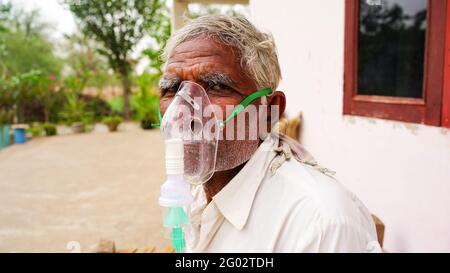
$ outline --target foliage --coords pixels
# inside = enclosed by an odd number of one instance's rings
[[[152,124],[159,122],[158,114],[159,104],[159,97],[156,93],[152,91],[152,86],[156,86],[157,75],[153,75],[145,73],[138,77],[139,91],[132,99],[132,107],[135,113],[135,118],[141,122],[141,126],[145,129],[150,129]]]
[[[13,112],[12,110],[4,109],[0,109],[0,126],[7,124],[11,124],[13,119]]]
[[[21,11],[15,11],[16,16],[9,20],[7,25],[8,31],[0,32],[0,40],[1,44],[0,55],[0,74],[4,77],[11,77],[28,72],[32,70],[39,70],[46,75],[58,75],[62,67],[61,59],[55,56],[53,52],[54,48],[53,44],[46,39],[43,32],[47,25],[39,22],[39,13],[36,11],[27,12]]]
[[[103,100],[98,96],[90,97],[92,96],[82,96],[81,99],[85,101],[86,106],[85,111],[90,114],[91,121],[101,121],[102,117],[107,115],[111,113],[108,103]]]
[[[130,54],[133,49],[142,39],[145,33],[152,33],[156,24],[162,18],[161,9],[165,4],[163,0],[88,0],[64,0],[66,4],[79,21],[79,25],[83,33],[97,41],[100,45],[99,52],[107,58],[112,69],[121,76],[122,84],[124,91],[124,113],[126,118],[130,118],[129,99],[129,95],[131,92],[131,85],[129,77],[132,67],[132,63]]]
[[[78,81],[80,91],[86,87],[102,87],[106,85],[110,85],[119,84],[115,75],[108,65],[108,60],[96,50],[98,46],[97,42],[82,34],[77,33],[65,36],[66,45],[65,49],[68,54],[65,59],[65,63],[67,66],[67,76]]]
[[[3,124],[11,124],[13,119],[14,112],[13,111],[13,95],[10,89],[10,84],[9,82],[5,80],[0,78],[0,126]]]
[[[40,71],[36,70],[32,70],[32,71],[14,76],[11,80],[10,86],[9,87],[12,92],[12,97],[15,107],[15,114],[19,123],[25,122],[25,115],[26,105],[30,100],[34,100],[36,93],[36,87],[40,78],[42,75]]]
[[[65,96],[66,102],[59,116],[68,124],[72,124],[78,122],[88,122],[92,119],[90,113],[86,111],[86,103],[80,97],[80,95],[75,92],[65,92]]]
[[[46,136],[53,136],[57,134],[57,129],[56,125],[49,123],[47,123],[42,126],[42,127],[45,132]]]
[[[123,120],[122,117],[118,116],[107,116],[102,119],[102,123],[103,123],[108,126],[108,128],[110,132],[114,132],[117,131],[118,127]]]
[[[42,136],[43,130],[43,128],[41,126],[37,125],[38,126],[33,126],[28,128],[27,131],[29,133],[34,137],[37,137]]]
[[[6,25],[5,23],[7,20],[10,14],[11,6],[11,4],[5,4],[0,2],[0,32],[4,32],[8,30]]]
[[[9,112],[15,109],[14,113],[19,123],[38,121],[46,121],[55,120],[56,112],[58,112],[62,103],[62,95],[58,87],[57,82],[55,77],[43,75],[41,71],[37,70],[31,70],[30,72],[19,74],[14,76],[8,80],[4,79],[0,80],[0,110]]]
[[[111,111],[116,114],[123,112],[124,103],[123,98],[124,97],[120,97],[116,96],[117,97],[114,97],[107,102],[109,107],[110,107]]]
[[[154,71],[150,71],[158,75],[161,75],[164,61],[161,57],[163,52],[163,50],[166,45],[167,41],[170,37],[171,33],[170,13],[166,7],[162,7],[161,13],[162,13],[161,19],[156,22],[155,21],[155,25],[152,37],[152,42],[148,48],[142,53],[149,58],[149,67]]]

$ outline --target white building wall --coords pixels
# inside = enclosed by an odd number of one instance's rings
[[[288,114],[293,115],[302,110],[304,117],[304,125],[301,140],[321,164],[337,171],[337,178],[360,197],[371,211],[380,217],[386,226],[385,247],[387,251],[443,251],[450,252],[450,131],[442,128],[350,116],[343,116],[344,19],[344,0],[250,0],[251,19],[259,27],[272,33],[276,39],[284,79],[279,89],[286,93],[288,102]]]

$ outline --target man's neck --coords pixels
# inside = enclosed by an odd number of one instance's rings
[[[211,179],[206,183],[203,186],[204,191],[206,195],[207,200],[208,204],[216,194],[222,190],[222,188],[226,186],[239,172],[245,165],[247,163],[244,163],[230,170],[215,172]]]

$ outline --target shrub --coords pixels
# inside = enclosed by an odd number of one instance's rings
[[[118,116],[107,116],[102,119],[102,123],[103,123],[108,126],[108,128],[110,132],[114,132],[117,131],[118,127],[123,120],[122,117]]]
[[[91,120],[91,114],[86,109],[86,102],[80,98],[78,94],[74,92],[66,92],[65,94],[66,98],[66,102],[59,116],[69,125],[76,123],[82,122],[87,123]]]
[[[57,129],[56,125],[48,123],[42,126],[46,134],[46,136],[53,136],[57,134]]]
[[[33,137],[37,137],[42,136],[43,130],[42,132],[42,127],[38,125],[38,126],[31,127],[27,129],[27,132],[31,134]]]

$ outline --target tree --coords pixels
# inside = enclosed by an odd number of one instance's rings
[[[5,27],[5,22],[6,22],[9,16],[9,13],[11,8],[10,4],[6,4],[0,3],[0,32],[3,32],[7,30],[6,25]]]
[[[58,75],[61,69],[61,60],[53,54],[54,49],[52,44],[39,36],[27,36],[23,31],[18,30],[16,31],[11,31],[0,34],[0,38],[3,42],[4,53],[0,61],[0,74],[9,77],[22,73],[26,73],[33,69],[38,70],[47,75]]]
[[[52,75],[58,75],[61,69],[61,60],[55,56],[53,44],[45,37],[45,33],[50,25],[42,20],[39,10],[35,9],[28,12],[18,6],[6,5],[0,5],[0,28],[4,30],[0,32],[0,76],[6,78],[10,78],[19,74],[27,73],[33,70],[39,70],[47,76]]]
[[[124,99],[124,115],[128,120],[131,116],[129,102],[129,97],[131,90],[130,76],[132,69],[132,62],[130,54],[134,48],[144,37],[147,33],[151,36],[163,16],[162,12],[165,5],[164,0],[64,0],[66,4],[78,20],[81,30],[88,36],[96,40],[100,46],[99,52],[108,58],[109,63],[112,69],[121,77]]]
[[[148,57],[149,61],[149,68],[153,69],[155,73],[156,77],[155,78],[159,77],[162,73],[163,60],[161,59],[163,49],[165,48],[167,41],[170,38],[171,32],[170,16],[168,10],[165,6],[161,11],[162,14],[161,19],[157,21],[153,32],[151,44],[150,43],[149,48],[143,51],[143,54]]]
[[[4,4],[0,3],[0,34],[1,34],[8,31],[6,24],[6,23],[8,19],[11,6],[9,5]],[[6,51],[4,43],[4,39],[0,36],[0,59],[4,58],[6,55]],[[1,78],[1,69],[2,71],[1,62],[0,64],[0,80]]]
[[[71,77],[79,82],[80,92],[86,87],[102,87],[106,85],[117,84],[117,78],[108,64],[108,60],[96,50],[98,46],[96,42],[84,35],[79,33],[65,36],[67,44],[64,50],[68,53],[65,62],[67,65],[67,77]]]
[[[38,36],[44,39],[49,31],[56,31],[55,27],[44,19],[41,14],[41,10],[37,8],[34,8],[28,11],[21,6],[14,5],[16,6],[11,7],[10,13],[10,21],[11,27],[18,31],[23,32],[26,37],[33,36]]]

